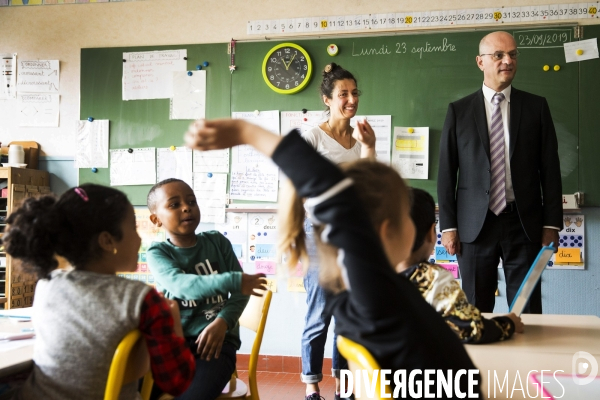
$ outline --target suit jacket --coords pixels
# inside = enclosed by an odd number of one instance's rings
[[[481,90],[450,104],[448,110],[441,137],[438,179],[438,198],[441,230],[457,227],[461,242],[473,242],[478,236],[485,220],[489,205],[490,175],[489,134],[486,116],[483,91]],[[557,138],[547,101],[542,97],[519,90],[513,86],[511,91],[510,112],[510,163],[515,200],[521,223],[529,239],[534,242],[541,242],[542,226],[552,226],[562,228],[562,189]]]

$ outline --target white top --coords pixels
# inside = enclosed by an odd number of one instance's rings
[[[318,126],[302,134],[303,138],[324,157],[337,164],[354,161],[360,159],[361,151],[361,144],[357,141],[351,149],[346,149]]]
[[[506,202],[509,203],[514,201],[515,199],[512,182],[510,163],[510,137],[509,135],[510,109],[509,105],[512,85],[510,85],[501,92],[505,96],[505,100],[500,103],[504,133],[505,145],[504,149],[505,171],[505,186]],[[491,118],[494,106],[492,103],[492,98],[497,92],[483,84],[482,88],[485,101],[486,118],[487,120],[488,132],[490,132],[491,124]]]

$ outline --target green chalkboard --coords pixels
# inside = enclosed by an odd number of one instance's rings
[[[237,43],[235,59],[237,70],[231,75],[228,69],[227,44],[165,46],[146,48],[82,49],[81,66],[81,117],[107,118],[111,120],[110,148],[145,147],[165,147],[179,143],[189,121],[169,121],[169,100],[139,100],[125,102],[121,100],[122,52],[186,48],[188,52],[188,69],[207,59],[211,63],[207,70],[207,118],[228,116],[234,111],[273,110],[290,111],[323,109],[318,91],[321,78],[320,72],[328,62],[336,62],[354,73],[362,94],[358,114],[392,115],[392,126],[428,126],[430,130],[429,180],[412,180],[410,184],[426,189],[435,196],[440,135],[448,104],[479,89],[484,78],[475,63],[479,40],[488,32],[478,31],[330,39],[288,40],[304,47],[312,57],[314,72],[312,80],[302,92],[292,95],[282,95],[270,90],[264,82],[261,72],[262,61],[268,50],[278,43],[273,41]],[[587,90],[585,85],[579,86],[580,72],[578,63],[565,64],[562,43],[573,40],[573,28],[563,27],[554,29],[512,31],[520,45],[519,71],[513,85],[518,88],[545,96],[548,100],[559,138],[563,193],[573,193],[581,188],[585,180],[580,178],[580,164],[586,165],[578,148],[580,136],[580,92]],[[119,188],[126,192],[135,204],[144,204],[148,186],[128,186]],[[87,170],[80,170],[80,181],[109,184],[108,169],[95,174]],[[333,42],[341,49],[336,57],[329,56],[325,48]],[[545,64],[550,65],[550,72],[542,70]],[[557,73],[553,69],[555,64],[561,67]],[[600,195],[600,183],[595,186]]]
[[[584,205],[595,206],[600,206],[600,158],[599,154],[600,142],[600,59],[596,59],[580,62],[580,82],[579,115],[580,123],[579,142],[580,146],[579,159],[580,171],[579,188],[585,195]],[[584,27],[584,39],[600,38],[600,25]]]

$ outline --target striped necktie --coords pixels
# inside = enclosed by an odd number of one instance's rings
[[[506,207],[505,178],[505,148],[504,131],[502,115],[500,104],[505,98],[504,94],[500,93],[496,93],[491,100],[494,107],[492,113],[490,131],[490,148],[491,170],[491,184],[489,208],[495,215],[499,215]]]

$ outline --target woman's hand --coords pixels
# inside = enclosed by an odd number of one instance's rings
[[[366,120],[362,121],[357,121],[357,129],[354,129],[353,136],[357,141],[361,143],[361,158],[370,158],[375,159],[376,154],[375,151],[376,137],[374,132],[372,128],[369,123]]]
[[[237,145],[246,144],[251,145],[266,156],[270,157],[279,143],[281,139],[278,135],[272,133],[258,126],[239,119],[219,119],[215,120],[198,120],[192,123],[185,134],[184,139],[187,146],[196,150],[210,150],[230,148]]]

